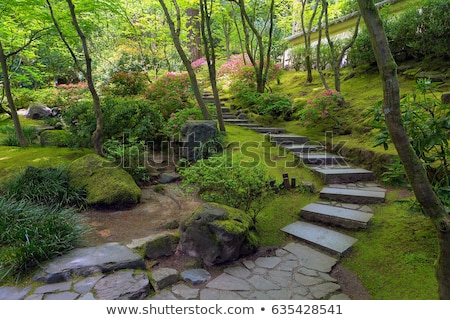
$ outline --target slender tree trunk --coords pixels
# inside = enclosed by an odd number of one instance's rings
[[[200,32],[199,14],[199,10],[196,8],[187,8],[186,12],[188,19],[186,26],[188,28],[189,50],[191,54],[191,62],[201,58],[202,56]]]
[[[312,72],[311,46],[311,33],[313,21],[317,12],[319,4],[319,0],[315,0],[315,4],[313,13],[308,24],[308,30],[306,30],[304,17],[305,9],[306,11],[307,0],[302,0],[301,22],[302,30],[304,36],[305,46],[306,57],[305,58],[305,62],[307,73],[307,83],[312,83],[313,79]]]
[[[388,43],[379,14],[372,0],[358,0],[361,15],[362,15],[370,35],[372,44],[380,73],[382,78],[384,95],[383,108],[389,132],[394,145],[403,164],[411,186],[418,201],[435,226],[439,242],[439,255],[437,265],[436,275],[439,289],[439,295],[441,299],[450,299],[450,217],[441,201],[436,194],[428,180],[426,172],[422,163],[414,151],[409,141],[409,138],[403,125],[400,108],[400,95],[399,84],[397,76],[397,66],[390,50]]]
[[[94,112],[96,119],[96,128],[92,137],[95,153],[101,156],[104,156],[103,147],[102,135],[103,129],[103,116],[101,108],[100,99],[95,87],[93,79],[92,66],[92,60],[90,56],[86,37],[79,25],[76,15],[75,11],[75,7],[72,0],[66,0],[69,7],[72,20],[72,23],[75,28],[80,39],[82,43],[86,66],[85,76],[93,101]]]
[[[321,51],[322,31],[322,20],[324,12],[325,7],[322,7],[322,9],[319,17],[318,26],[318,41],[316,54],[317,68],[322,82],[326,90],[329,90],[329,86],[324,75],[321,64],[321,56],[320,58]]]
[[[2,70],[3,82],[4,89],[5,93],[8,103],[10,111],[10,114],[13,120],[15,130],[19,143],[21,147],[27,147],[28,143],[23,133],[20,122],[19,118],[12,95],[8,69],[7,62],[7,57],[5,54],[1,40],[0,42],[0,62]]]
[[[172,0],[176,10],[176,14],[177,24],[176,26],[164,1],[165,0],[158,0],[163,9],[173,40],[174,44],[179,55],[182,60],[185,67],[188,73],[193,90],[198,104],[201,110],[204,120],[211,120],[211,116],[208,111],[206,106],[202,98],[202,95],[199,88],[195,72],[192,67],[191,62],[188,58],[182,47],[180,40],[181,16],[180,10],[176,1],[177,0]]]
[[[211,28],[211,12],[212,8],[208,8],[208,0],[200,0],[201,16],[201,32],[204,44],[205,54],[208,66],[209,76],[214,98],[214,102],[216,109],[217,117],[220,131],[225,132],[226,130],[222,112],[221,103],[218,91],[216,77],[216,59],[213,36]]]

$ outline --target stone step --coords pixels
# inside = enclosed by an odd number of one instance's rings
[[[281,229],[281,230],[307,242],[317,246],[328,251],[339,254],[343,254],[352,247],[354,243],[358,241],[358,240],[354,238],[333,230],[302,221],[297,221]]]
[[[247,119],[238,119],[234,118],[236,119],[224,119],[224,123],[225,122],[229,124],[240,124],[247,123],[250,121]]]
[[[301,217],[307,220],[312,221],[339,226],[340,227],[351,229],[363,228],[367,228],[371,219],[373,214],[357,210],[350,209],[329,205],[316,203],[312,203],[304,207],[303,207],[300,213]]]
[[[237,119],[235,115],[233,114],[223,113],[225,114],[222,114],[223,119]]]
[[[347,167],[349,168],[331,167],[318,167],[311,169],[318,174],[325,184],[353,183],[363,181],[373,181],[375,178],[373,172],[365,169]]]
[[[344,157],[328,153],[294,153],[295,156],[301,160],[304,164],[312,166],[334,165],[341,164],[345,164],[345,159]]]
[[[357,189],[347,188],[337,188],[327,187],[322,189],[320,193],[320,198],[336,201],[359,204],[381,203],[385,202],[386,198],[386,192],[378,191]]]
[[[324,148],[324,146],[320,145],[297,144],[292,144],[294,145],[282,145],[283,148],[290,152],[300,153],[304,153],[322,151]]]
[[[308,138],[306,136],[302,136],[290,134],[271,134],[270,137],[271,141],[277,144],[282,145],[304,144],[308,142]]]
[[[283,133],[287,131],[283,128],[264,127],[263,127],[252,127],[252,131],[253,130],[259,133],[272,133],[270,134]]]
[[[236,123],[236,125],[243,127],[252,128],[256,127],[260,127],[260,124],[254,123]]]
[[[222,113],[229,113],[230,112],[230,108],[226,107],[222,107],[222,109],[221,107]]]

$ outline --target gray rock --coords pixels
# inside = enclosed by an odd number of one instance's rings
[[[310,291],[314,298],[317,299],[321,299],[326,297],[332,293],[340,289],[339,285],[335,283],[321,283],[323,284],[319,284],[312,287],[310,287]]]
[[[208,146],[206,142],[217,136],[218,132],[217,125],[216,121],[209,120],[205,121],[188,121],[182,126],[181,130],[183,146],[182,152],[182,156],[191,162],[196,161],[202,158],[203,148],[207,148]]]
[[[155,283],[155,289],[160,290],[161,290],[177,282],[179,279],[178,271],[174,269],[170,268],[161,268],[152,272],[152,277]]]
[[[108,243],[97,247],[81,248],[73,250],[67,254],[57,258],[44,265],[42,269],[34,276],[33,280],[50,283],[65,281],[72,278],[72,275],[86,276],[98,273],[103,273],[123,269],[145,269],[145,264],[143,258],[139,255],[135,253],[130,249],[117,243]]]
[[[249,277],[251,273],[250,272],[249,270],[241,266],[232,266],[234,267],[229,267],[225,269],[224,268],[224,272],[238,278],[245,279]]]
[[[81,294],[86,293],[92,290],[92,289],[95,285],[103,276],[104,275],[100,276],[97,276],[85,278],[77,282],[73,285],[74,290],[79,293]]]
[[[30,291],[31,290],[31,286],[29,286],[25,288],[9,287],[0,287],[0,300],[23,300]]]
[[[72,286],[72,282],[68,281],[66,282],[57,283],[53,284],[50,284],[38,287],[35,289],[34,294],[56,293],[70,290]]]
[[[153,296],[148,300],[178,300],[176,296],[169,290],[167,289],[163,290],[160,293]]]
[[[180,238],[173,234],[167,234],[158,237],[147,243],[145,249],[145,254],[146,258],[151,259],[156,259],[165,256],[170,256],[174,254],[177,248]]]
[[[212,203],[204,203],[191,216],[180,225],[180,247],[181,251],[192,257],[202,259],[204,263],[208,266],[235,260],[241,256],[241,249],[243,252],[249,230],[252,225],[251,218],[241,210],[225,206]]]
[[[197,299],[199,294],[199,289],[191,288],[184,284],[177,284],[179,285],[175,285],[172,289],[172,292],[176,295],[180,297],[184,300],[188,300]]]
[[[221,274],[221,275],[211,281],[207,284],[207,288],[214,289],[222,290],[241,291],[246,291],[251,290],[253,289],[251,285],[247,282],[242,280],[242,279],[234,277],[230,275],[225,274]]]
[[[260,258],[256,259],[255,264],[260,267],[265,268],[271,269],[278,265],[281,261],[281,258],[277,257],[258,257]]]
[[[51,109],[43,104],[37,103],[38,104],[30,105],[27,111],[26,117],[30,119],[37,119],[35,120],[51,117],[52,113],[52,109]]]
[[[134,270],[126,270],[124,271],[120,271],[106,276],[98,281],[94,288],[95,298],[101,300],[141,300],[150,294],[150,283],[147,274],[143,273],[134,274]]]
[[[450,104],[450,93],[444,93],[446,94],[442,94],[441,99],[442,104]]]
[[[61,293],[46,294],[44,298],[44,300],[76,300],[79,296],[79,294],[78,293],[70,292],[59,292]]]
[[[261,276],[257,275],[254,276],[248,280],[257,290],[267,291],[268,290],[278,290],[282,288],[271,281],[270,281],[266,279]]]
[[[211,274],[207,271],[203,269],[192,269],[190,270],[182,271],[181,276],[183,280],[190,283],[194,285],[198,285],[206,282],[211,278]]]
[[[294,254],[298,258],[301,265],[306,268],[311,269],[323,272],[330,272],[332,267],[337,263],[337,260],[318,251],[304,245],[299,244],[295,243],[290,243],[284,247],[284,249]]]
[[[162,173],[159,178],[158,181],[160,184],[166,184],[176,182],[181,180],[182,178],[182,176],[175,172],[170,172],[172,173]]]

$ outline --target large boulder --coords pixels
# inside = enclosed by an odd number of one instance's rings
[[[180,250],[190,256],[201,259],[205,265],[209,266],[235,260],[241,256],[249,253],[248,249],[252,246],[249,240],[251,236],[250,230],[253,225],[252,218],[241,210],[214,203],[204,203],[192,215],[180,225]]]
[[[40,103],[30,105],[27,111],[26,117],[32,119],[40,119],[47,118],[52,116],[52,109]]]
[[[216,121],[210,120],[204,121],[188,121],[181,127],[182,141],[182,157],[187,159],[188,161],[193,162],[198,160],[202,158],[202,154],[203,152],[202,148],[207,147],[206,143],[217,136],[218,132],[217,125]]]
[[[139,203],[142,191],[137,185],[132,177],[125,170],[97,155],[93,154],[89,154],[74,161],[69,166],[69,174],[70,184],[75,187],[80,187],[85,189],[87,193],[87,201],[89,205],[96,207],[112,207],[117,208],[128,207]]]

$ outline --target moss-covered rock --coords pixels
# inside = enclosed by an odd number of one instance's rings
[[[134,180],[126,171],[103,158],[94,154],[90,154],[72,162],[69,166],[69,172],[70,184],[76,187],[81,187],[86,189],[87,193],[87,201],[89,205],[96,207],[113,207],[118,208],[131,206],[139,203],[141,195],[141,190],[136,184]]]
[[[212,265],[234,260],[245,254],[249,254],[250,248],[255,246],[248,240],[252,238],[250,232],[253,225],[251,217],[244,212],[238,209],[214,203],[205,203],[198,208],[192,215],[180,225],[180,244],[181,250],[190,256],[202,259],[206,265]]]
[[[44,130],[40,135],[40,142],[41,146],[49,146],[66,147],[69,145],[68,144],[70,133],[64,130]]]

